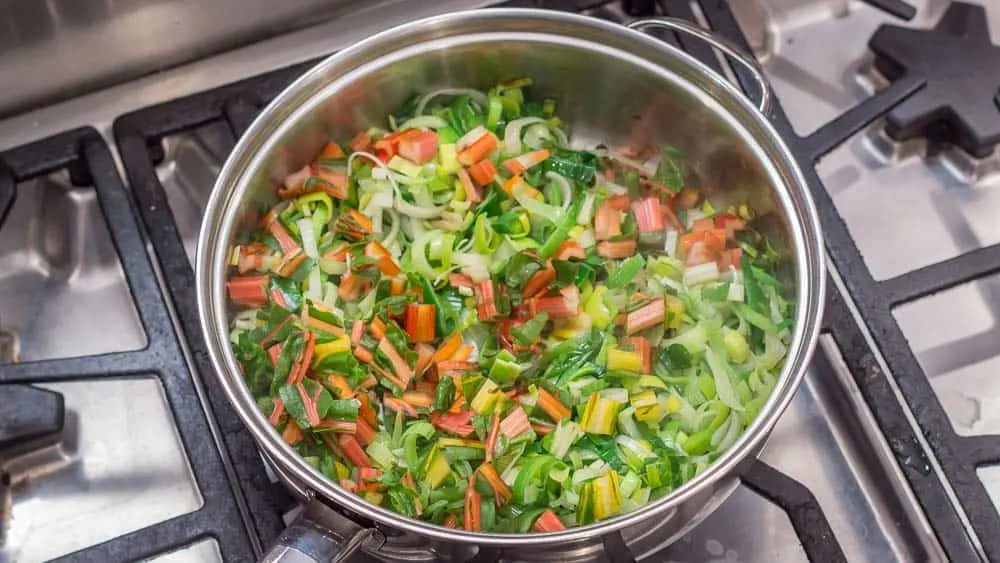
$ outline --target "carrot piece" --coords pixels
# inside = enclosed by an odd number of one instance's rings
[[[371,467],[370,461],[367,455],[355,437],[349,434],[342,434],[338,436],[339,444],[348,460],[354,465],[358,467]]]
[[[432,304],[408,304],[405,310],[405,330],[409,336],[410,341],[416,343],[424,343],[433,341],[435,339],[436,311],[436,306]]]
[[[400,267],[396,264],[388,250],[377,241],[371,241],[365,247],[365,255],[376,260],[379,270],[384,274],[388,276],[397,276],[401,271]]]
[[[523,409],[519,405],[507,415],[500,424],[500,430],[507,438],[512,439],[518,436],[522,433],[530,428],[529,418]]]
[[[358,491],[358,487],[357,483],[351,480],[347,479],[340,479],[339,483],[341,487],[350,492],[355,493]]]
[[[566,530],[565,526],[555,513],[550,509],[546,509],[537,518],[532,528],[535,532],[552,532]]]
[[[349,399],[354,398],[356,392],[351,388],[346,379],[345,376],[338,374],[332,374],[326,377],[327,384],[337,391],[337,398],[342,399]]]
[[[493,459],[500,432],[500,417],[495,411],[491,418],[491,422],[485,443],[485,458],[487,462],[491,461]]]
[[[479,187],[483,187],[496,180],[497,170],[491,161],[487,160],[483,160],[468,167],[468,172],[475,184]]]
[[[423,164],[436,156],[438,148],[438,137],[436,133],[432,131],[421,131],[415,134],[407,136],[400,140],[398,147],[398,155],[417,164]]]
[[[637,248],[637,244],[635,240],[623,240],[621,241],[603,241],[597,245],[597,254],[605,258],[616,259],[626,258],[635,254]]]
[[[568,240],[561,244],[555,255],[555,259],[560,260],[568,260],[571,258],[576,258],[582,260],[586,259],[586,254],[580,244],[576,241]]]
[[[655,300],[643,307],[628,314],[626,318],[626,334],[631,335],[645,329],[650,328],[664,321],[665,315],[665,304],[664,299],[660,298]]]
[[[493,490],[497,504],[501,504],[508,501],[512,498],[512,491],[508,485],[502,480],[491,462],[487,461],[482,464],[478,467],[477,471],[487,482]]]
[[[442,526],[448,528],[454,529],[457,528],[458,524],[457,520],[457,516],[453,514],[448,514],[442,522]]]
[[[550,266],[537,272],[531,276],[522,288],[522,294],[524,298],[531,298],[547,289],[550,284],[556,279],[556,272],[554,268]]]
[[[227,283],[227,288],[231,301],[239,305],[250,307],[260,307],[266,304],[268,299],[267,289],[268,279],[268,275],[259,275],[255,276],[249,276],[232,278]]]
[[[629,194],[622,194],[620,195],[611,196],[606,199],[604,203],[611,207],[613,209],[620,212],[627,212],[629,208]]]
[[[497,137],[493,134],[488,132],[481,136],[474,142],[459,153],[458,158],[459,163],[465,166],[470,166],[483,160],[492,151],[497,147],[498,143]]]
[[[294,445],[301,441],[303,437],[301,430],[294,420],[289,420],[282,434],[284,441],[290,445]]]
[[[621,219],[620,212],[616,210],[606,201],[598,207],[595,215],[594,226],[595,238],[598,240],[606,240],[621,235]]]
[[[569,409],[564,405],[559,400],[544,389],[539,387],[538,390],[538,405],[553,421],[558,422],[564,418],[569,417],[571,413]]]
[[[464,509],[464,529],[468,531],[477,531],[481,529],[481,495],[476,491],[474,486],[475,480],[475,475],[471,475],[469,481],[465,494]]]
[[[433,356],[433,361],[440,362],[451,358],[458,350],[462,346],[463,342],[460,332],[455,332],[449,337]]]
[[[360,363],[370,364],[373,360],[373,356],[371,352],[365,348],[360,346],[358,346],[353,349],[353,353]]]

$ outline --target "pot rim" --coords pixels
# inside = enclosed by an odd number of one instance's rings
[[[732,474],[749,457],[759,451],[802,380],[819,335],[821,314],[825,299],[825,271],[822,239],[816,212],[805,181],[793,155],[763,114],[733,85],[687,53],[667,43],[620,25],[576,14],[528,8],[491,8],[455,12],[426,18],[388,29],[324,59],[285,89],[259,115],[234,148],[220,172],[207,205],[199,239],[196,264],[196,279],[199,316],[211,362],[231,404],[258,444],[282,471],[325,499],[387,526],[438,540],[508,547],[524,547],[578,541],[613,532],[668,512]],[[244,198],[265,150],[284,128],[291,126],[306,104],[289,113],[289,103],[317,84],[305,99],[314,104],[332,85],[389,60],[397,51],[377,55],[329,80],[328,70],[389,40],[402,37],[421,28],[442,28],[469,18],[510,18],[551,20],[625,36],[667,54],[701,74],[711,77],[718,92],[743,110],[763,132],[780,159],[767,159],[774,168],[784,171],[785,181],[771,187],[785,212],[796,259],[796,321],[788,356],[777,383],[756,419],[731,448],[699,474],[664,497],[638,509],[602,521],[557,532],[505,534],[456,530],[417,520],[372,504],[334,484],[287,445],[256,405],[244,382],[229,343],[223,283],[226,251],[239,204]],[[640,64],[659,74],[675,73],[618,48],[604,45],[631,64]],[[429,37],[407,47],[418,47],[441,40]],[[743,125],[736,123],[744,138],[753,138]],[[540,35],[565,40],[571,36],[549,33]],[[672,81],[687,82],[683,77],[673,75]],[[778,180],[773,169],[769,175],[773,181]],[[691,83],[688,90],[702,90]],[[480,38],[491,33],[475,33]],[[463,38],[461,33],[448,39]]]

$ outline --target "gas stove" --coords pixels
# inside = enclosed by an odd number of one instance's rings
[[[544,555],[550,561],[672,561],[679,562],[1000,560],[1000,414],[1000,341],[996,330],[1000,299],[1000,163],[1000,7],[934,0],[754,0],[648,1],[527,0],[504,3],[580,12],[624,23],[635,17],[667,15],[695,20],[751,50],[763,64],[779,98],[771,117],[801,163],[819,208],[829,250],[830,296],[820,345],[803,386],[741,486],[715,513],[668,547],[654,522],[642,534],[601,538],[574,551]],[[392,25],[435,13],[491,5],[495,2],[409,0],[370,10],[345,8],[319,23],[48,106],[0,119],[0,455],[3,528],[0,561],[247,561],[259,556],[298,508],[272,476],[211,377],[196,315],[192,261],[201,214],[219,167],[258,111],[313,61]],[[753,92],[752,78],[725,65],[703,45],[682,39],[679,45]],[[476,561],[540,560],[541,555],[483,551]]]

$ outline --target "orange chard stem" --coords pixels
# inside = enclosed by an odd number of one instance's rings
[[[539,387],[538,390],[538,405],[553,421],[557,422],[570,416],[571,411],[556,398],[544,389]]]

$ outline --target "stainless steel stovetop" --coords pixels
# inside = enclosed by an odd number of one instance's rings
[[[44,461],[13,483],[11,519],[0,563],[48,560],[202,508],[204,501],[162,385],[155,378],[132,376],[113,379],[48,383],[41,386],[63,393],[68,414],[63,444],[44,453]],[[143,349],[149,341],[93,191],[60,172],[19,184],[15,206],[0,230],[0,335],[11,341],[22,362]],[[824,335],[804,384],[767,445],[762,459],[810,491],[848,561],[927,561],[948,559],[925,511],[952,510],[952,506],[922,507],[906,476],[911,460],[899,458],[893,435],[881,428],[834,338]],[[816,168],[875,280],[887,279],[1000,241],[1000,175],[988,156],[974,178],[948,154],[926,158],[919,143],[901,146],[888,142],[878,121],[823,158]],[[945,11],[947,0],[916,1],[917,18],[906,24],[860,2],[844,0],[743,0],[732,3],[741,27],[767,71],[795,131],[806,135],[886,86],[872,67],[866,40],[882,22],[929,28]],[[122,165],[112,124],[124,114],[328,54],[393,24],[436,13],[491,4],[472,0],[410,1],[370,10],[345,11],[332,20],[49,106],[0,120],[0,152],[79,126],[94,126]],[[1000,345],[996,320],[1000,307],[1000,278],[993,276],[897,307],[892,310],[958,435],[1000,434]],[[633,556],[648,561],[709,562],[806,561],[801,534],[786,511],[748,486],[741,486],[719,510],[679,542],[662,549],[654,531],[629,543]],[[193,254],[200,219],[212,182],[233,141],[229,129],[214,122],[161,137],[162,155],[155,168],[189,260]],[[216,539],[203,536],[156,561],[222,561]],[[977,471],[995,504],[1000,503],[1000,468],[983,466]],[[584,2],[596,6],[591,14],[626,21],[616,2]],[[904,403],[890,366],[874,351],[872,363]],[[994,42],[1000,43],[1000,5],[988,6]],[[918,418],[904,405],[912,432]],[[576,554],[584,560],[597,560],[597,551]],[[836,271],[834,292],[845,290]],[[931,455],[928,471],[941,471]],[[974,552],[979,542],[969,529]],[[944,474],[941,487],[952,490]]]

